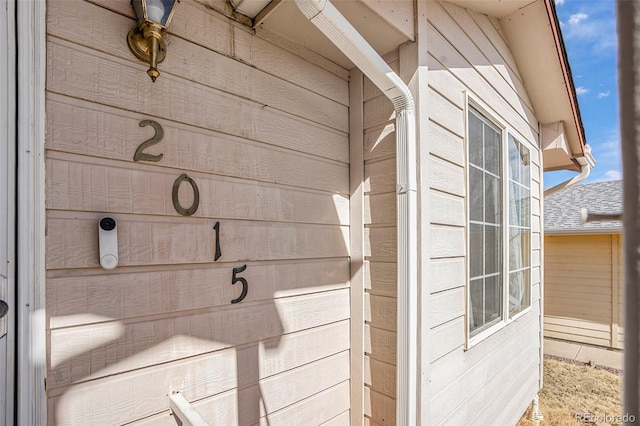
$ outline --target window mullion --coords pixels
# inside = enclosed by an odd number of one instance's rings
[[[509,262],[509,240],[510,230],[509,226],[510,222],[510,207],[509,188],[508,161],[509,150],[508,149],[508,132],[503,130],[501,134],[501,161],[503,173],[502,174],[502,214],[502,222],[503,226],[502,239],[502,265],[503,275],[502,298],[503,298],[502,315],[503,321],[508,321],[509,315],[509,291],[510,285]]]

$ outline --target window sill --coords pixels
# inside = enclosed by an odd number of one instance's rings
[[[514,316],[508,320],[507,324],[509,324],[517,320],[528,313],[532,310],[531,303],[527,308],[521,311]]]
[[[530,306],[524,310],[520,312],[512,318],[506,321],[501,321],[487,329],[476,335],[472,337],[468,338],[465,347],[465,351],[469,350],[484,341],[492,335],[507,327],[512,324],[520,318],[532,311],[532,307]]]

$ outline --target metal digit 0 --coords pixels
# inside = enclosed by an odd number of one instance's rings
[[[172,199],[175,210],[180,214],[185,216],[189,216],[194,214],[197,210],[199,205],[199,191],[196,183],[187,174],[181,174],[175,181],[173,185],[172,195]],[[191,186],[194,194],[194,198],[191,206],[187,208],[182,207],[179,200],[178,195],[179,190],[180,186],[183,181],[187,181]]]

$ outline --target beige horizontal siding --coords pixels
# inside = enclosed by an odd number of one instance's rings
[[[348,73],[298,46],[280,46],[195,0],[181,1],[167,36],[167,58],[159,65],[161,77],[153,84],[145,72],[148,67],[129,52],[125,34],[135,25],[129,0],[51,1],[47,8],[46,178],[47,212],[47,387],[49,424],[174,424],[167,405],[170,392],[181,392],[211,424],[268,424],[274,423],[335,424],[349,417],[350,403],[349,124]],[[97,220],[110,214],[118,220],[119,266],[110,272],[99,268]],[[184,172],[197,184],[200,206],[193,216],[181,216],[171,202],[175,180]],[[164,138],[144,152],[163,156],[159,162],[133,161],[137,148],[154,135],[154,128],[138,126],[142,120],[155,120],[164,129]],[[240,303],[231,303],[242,292],[242,283],[232,285],[233,269],[246,265],[246,270],[236,275],[248,281],[248,296]],[[191,205],[195,193],[185,182],[176,193],[181,205]],[[216,236],[220,241],[221,256],[216,259]]]
[[[430,231],[429,248],[430,324],[429,345],[425,350],[429,360],[429,385],[423,397],[424,422],[431,424],[506,424],[515,423],[540,387],[540,345],[541,340],[540,297],[541,233],[541,167],[537,144],[537,122],[508,46],[501,35],[499,22],[445,2],[428,2],[429,122],[429,181]],[[485,104],[508,129],[531,149],[532,236],[532,306],[523,316],[470,348],[466,348],[466,246],[466,197],[465,92]]]
[[[364,84],[363,124],[364,132],[364,206],[365,304],[365,395],[364,420],[370,424],[391,425],[395,424],[397,295],[396,169],[395,114],[393,104],[365,77]],[[397,73],[399,66],[398,51],[393,51],[384,57]]]
[[[566,236],[545,236],[545,336],[565,340],[614,348],[622,348],[621,326],[623,321],[621,299],[622,287],[621,270],[622,266],[620,236],[616,235],[566,235]]]

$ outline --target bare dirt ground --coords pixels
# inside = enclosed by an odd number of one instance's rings
[[[585,412],[593,415],[591,424],[599,423],[608,423],[612,425],[621,424],[621,373],[617,370],[597,366],[593,367],[583,363],[551,357],[545,357],[544,364],[544,386],[539,395],[539,403],[544,419],[538,423],[531,420],[531,407],[526,411],[517,426],[530,426],[538,424],[542,426],[568,426],[589,424],[588,422],[576,420],[575,412]]]

